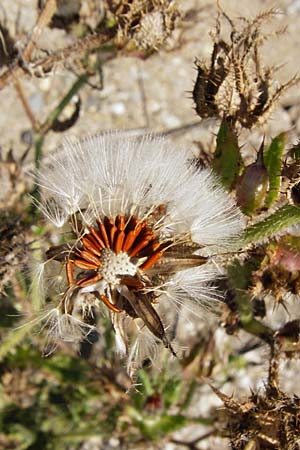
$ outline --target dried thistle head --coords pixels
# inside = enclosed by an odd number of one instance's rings
[[[114,15],[118,28],[117,42],[119,42],[123,45],[127,40],[127,45],[140,49],[148,51],[154,50],[163,45],[175,27],[175,22],[179,15],[179,11],[175,1],[165,0],[153,0],[149,1],[141,0],[132,0],[128,2],[124,2],[117,0],[107,1],[107,8]]]
[[[300,205],[300,143],[298,142],[288,150],[285,159],[282,172],[282,175],[288,183],[283,183],[283,187],[287,197],[290,202],[295,205]]]
[[[213,36],[213,49],[209,65],[202,61],[196,60],[197,77],[193,91],[193,96],[197,114],[203,118],[212,117],[229,119],[234,125],[239,124],[243,127],[250,128],[255,125],[264,123],[268,117],[274,105],[283,93],[300,79],[294,77],[284,84],[275,87],[272,77],[276,69],[263,66],[260,54],[260,48],[270,36],[263,32],[263,25],[277,13],[273,9],[260,14],[252,20],[243,18],[233,21],[227,14],[220,10],[218,15],[215,34]],[[230,36],[226,39],[221,38],[221,17],[228,22],[230,29]],[[282,29],[273,34],[281,34]]]
[[[225,410],[225,416],[227,417],[226,430],[228,430],[232,449],[237,450],[259,450],[263,449],[274,450],[280,449],[295,450],[300,448],[300,399],[296,396],[290,397],[275,388],[269,390],[267,386],[266,392],[258,393],[253,393],[250,398],[243,402],[238,402],[214,388],[212,388],[224,404]]]

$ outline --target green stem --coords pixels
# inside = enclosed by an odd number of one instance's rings
[[[289,227],[296,224],[300,224],[300,208],[290,205],[285,205],[269,216],[260,222],[253,225],[246,229],[239,242],[242,246],[250,244],[254,244],[269,239]]]
[[[211,426],[214,425],[215,421],[215,419],[211,417],[205,417],[199,416],[195,418],[190,418],[189,417],[188,422],[194,424],[199,424],[207,426]]]
[[[249,294],[246,292],[236,292],[235,301],[236,305],[238,309],[238,313],[241,328],[245,331],[263,340],[267,343],[272,347],[274,343],[274,331],[269,327],[264,324],[253,317],[253,313],[251,301]]]
[[[83,74],[85,75],[80,76],[77,80],[72,86],[68,92],[58,105],[49,115],[47,119],[41,127],[42,133],[45,135],[48,130],[50,129],[54,122],[59,116],[72,99],[86,82],[88,80],[89,76],[88,74]]]
[[[40,166],[40,162],[42,158],[42,149],[44,141],[44,136],[43,134],[39,134],[36,136],[35,145],[35,166],[37,170],[38,170]]]
[[[180,413],[181,413],[188,408],[191,402],[196,389],[198,385],[196,381],[197,380],[192,380],[189,385],[187,393],[183,402],[180,408]]]
[[[280,186],[282,163],[282,159],[284,150],[285,140],[285,133],[283,133],[273,139],[268,149],[265,150],[264,155],[264,162],[269,174],[269,191],[267,196],[265,200],[265,205],[268,209],[277,199],[279,194]]]
[[[243,330],[263,340],[270,345],[273,346],[274,339],[273,338],[273,334],[274,334],[273,330],[252,317],[251,318],[250,320],[243,320],[243,318],[240,318],[241,323]]]

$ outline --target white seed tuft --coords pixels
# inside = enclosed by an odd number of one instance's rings
[[[136,266],[131,262],[128,254],[124,252],[116,253],[109,249],[103,249],[102,253],[101,258],[102,265],[99,271],[103,277],[106,282],[113,285],[117,285],[120,281],[120,277],[125,275],[134,276],[136,273]]]
[[[199,170],[191,163],[193,155],[189,151],[177,149],[165,139],[148,134],[130,136],[123,132],[108,132],[74,143],[66,143],[51,160],[50,164],[42,166],[37,176],[42,192],[41,211],[58,227],[70,222],[74,240],[68,243],[69,254],[63,262],[63,272],[67,261],[71,262],[68,278],[59,306],[46,319],[51,337],[68,341],[79,341],[87,336],[93,328],[83,322],[86,315],[92,316],[100,305],[108,309],[115,333],[117,352],[128,357],[127,371],[131,374],[147,360],[154,362],[158,355],[158,344],[163,344],[174,353],[169,338],[175,333],[177,320],[185,314],[202,318],[218,310],[220,297],[212,283],[220,274],[198,258],[198,254],[212,246],[225,248],[236,238],[243,228],[243,217],[228,193],[221,186],[218,179],[208,170]],[[144,250],[127,251],[127,247],[122,247],[125,237],[130,241],[135,232],[134,245]],[[109,230],[103,235],[101,230],[106,224],[104,219],[115,227],[109,244],[103,242],[108,240]],[[91,225],[97,237],[88,236]],[[142,233],[136,229],[137,223],[143,225]],[[92,253],[83,243],[88,241]],[[170,325],[167,334],[166,319]]]

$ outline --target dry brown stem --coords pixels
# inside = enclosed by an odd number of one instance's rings
[[[101,34],[89,35],[82,39],[75,42],[75,43],[44,58],[39,59],[25,68],[20,61],[17,61],[0,76],[0,90],[17,79],[26,75],[31,75],[39,77],[48,74],[60,63],[65,62],[66,60],[70,61],[78,58],[87,51],[94,50],[110,40],[113,34],[107,33],[105,34]]]
[[[22,56],[24,62],[29,62],[32,54],[37,44],[38,40],[41,35],[43,30],[50,22],[56,10],[57,6],[57,0],[46,0],[45,4],[39,16],[36,24],[32,32],[31,38],[29,40]]]
[[[21,83],[17,78],[14,85],[24,109],[31,123],[34,130],[37,131],[39,127],[39,125],[28,102],[24,93]]]

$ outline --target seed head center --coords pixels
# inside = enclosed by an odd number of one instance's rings
[[[113,285],[119,284],[121,276],[134,276],[136,273],[136,265],[131,262],[129,255],[125,252],[121,252],[117,254],[110,249],[104,248],[101,253],[101,262],[102,264],[99,271],[106,282]]]

